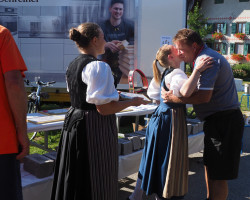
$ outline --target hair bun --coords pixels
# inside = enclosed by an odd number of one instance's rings
[[[82,35],[81,34],[78,30],[74,29],[73,28],[71,35],[71,40],[78,42],[81,38]]]

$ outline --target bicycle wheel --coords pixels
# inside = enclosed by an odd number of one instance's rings
[[[38,110],[38,106],[34,103],[36,102],[29,101],[28,104],[28,113],[36,113]]]

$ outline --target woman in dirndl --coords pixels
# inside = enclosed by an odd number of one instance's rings
[[[180,68],[181,59],[178,56],[178,50],[172,45],[164,45],[157,51],[156,58],[153,63],[153,69],[154,77],[150,84],[148,91],[148,97],[157,101],[159,105],[152,115],[146,130],[146,136],[144,149],[141,160],[136,186],[134,191],[129,197],[130,200],[141,200],[143,192],[147,195],[155,194],[155,199],[182,199],[188,190],[188,139],[186,121],[186,109],[185,104],[165,103],[160,96],[161,87],[168,91],[172,90],[174,95],[180,97],[184,92],[185,96],[190,96],[195,90],[201,72],[212,65],[207,65],[207,61],[211,58],[202,61],[195,69],[189,79],[186,75]],[[165,71],[161,74],[158,66],[165,68]]]
[[[97,56],[104,53],[104,47],[105,43],[103,31],[96,23],[84,23],[75,28],[71,28],[69,32],[69,38],[75,42],[81,54],[71,62],[66,73],[66,79],[71,101],[71,106],[66,115],[58,150],[55,169],[51,200],[118,200],[118,150],[117,143],[118,139],[116,123],[115,113],[120,111],[129,106],[138,106],[145,103],[141,98],[135,98],[125,101],[119,101],[119,95],[114,85],[114,80],[111,71],[110,66],[104,62],[98,60]]]

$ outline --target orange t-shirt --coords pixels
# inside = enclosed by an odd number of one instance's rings
[[[0,25],[0,154],[9,154],[18,152],[18,145],[16,131],[15,126],[10,107],[7,96],[6,90],[8,90],[8,86],[5,85],[4,78],[4,73],[14,70],[20,70],[23,76],[24,76],[23,72],[27,70],[25,63],[12,36],[8,29]]]

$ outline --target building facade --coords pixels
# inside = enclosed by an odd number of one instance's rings
[[[208,17],[207,24],[211,28],[211,33],[206,36],[206,42],[208,46],[224,55],[231,65],[232,64],[250,62],[250,0],[211,0],[207,1],[202,1],[201,4],[202,12],[207,19]]]

